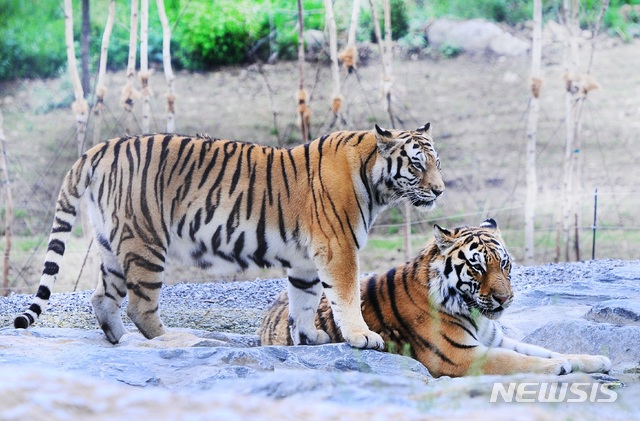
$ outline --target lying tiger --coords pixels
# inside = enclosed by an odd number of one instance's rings
[[[333,303],[333,313],[342,335],[349,344],[362,348],[384,348],[383,339],[365,325],[359,307],[358,251],[366,243],[368,232],[378,214],[388,205],[403,199],[421,210],[430,210],[445,189],[429,123],[413,131],[383,129],[376,125],[373,131],[338,131],[292,148],[280,148],[203,136],[155,135],[122,137],[96,145],[77,160],[66,176],[60,190],[39,287],[32,305],[14,320],[15,328],[26,328],[35,322],[47,305],[82,197],[87,199],[89,217],[102,260],[100,277],[91,302],[99,324],[109,341],[116,344],[127,331],[120,316],[123,299],[128,296],[127,313],[144,337],[153,338],[167,332],[159,316],[159,299],[166,259],[171,255],[216,274],[233,273],[252,267],[280,266],[288,269],[290,308],[295,344],[320,344],[329,341],[327,334],[315,328],[314,318],[323,290]]]
[[[389,347],[399,351],[408,350],[413,357],[425,365],[434,376],[461,376],[469,374],[508,374],[522,372],[554,374],[566,374],[572,371],[595,372],[607,372],[611,367],[610,359],[603,356],[561,354],[505,337],[497,320],[512,301],[513,295],[510,283],[511,260],[494,219],[488,219],[478,227],[460,227],[450,230],[434,225],[434,239],[428,243],[416,258],[392,269],[383,275],[372,276],[361,284],[362,312],[366,323],[383,337]],[[291,345],[287,309],[288,298],[285,290],[267,312],[259,333],[262,345]],[[331,308],[324,297],[315,319],[316,327],[327,331],[333,342],[342,342],[342,337],[336,327]]]

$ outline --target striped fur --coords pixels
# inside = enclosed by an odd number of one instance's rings
[[[228,140],[170,135],[155,135],[114,139],[93,147],[75,163],[65,178],[60,191],[40,285],[32,306],[13,323],[18,328],[26,328],[36,320],[47,304],[82,196],[88,197],[88,213],[102,258],[101,274],[92,302],[98,322],[110,342],[117,343],[125,331],[119,308],[128,294],[127,314],[147,339],[163,334],[165,329],[158,313],[158,303],[167,256],[172,255],[217,274],[240,271],[252,267],[280,266],[288,268],[293,342],[300,345],[328,342],[328,334],[316,330],[313,320],[323,289],[331,300],[336,320],[348,342],[357,347],[380,348],[384,345],[379,335],[369,330],[363,320],[358,303],[358,251],[366,242],[367,234],[377,215],[386,206],[404,198],[420,209],[430,209],[444,189],[438,161],[428,124],[414,131],[389,131],[376,126],[374,131],[336,132],[290,150]]]
[[[602,356],[559,354],[534,345],[526,344],[504,336],[501,326],[497,320],[513,299],[510,283],[511,260],[494,219],[489,219],[478,227],[464,227],[448,230],[434,226],[435,239],[429,242],[416,258],[390,270],[386,274],[370,277],[361,284],[361,305],[364,318],[369,327],[382,335],[391,351],[407,353],[424,364],[434,376],[461,376],[469,374],[508,374],[520,372],[563,374],[576,370],[588,372],[607,372],[611,366],[609,359]],[[268,311],[259,332],[262,345],[290,345],[287,314],[288,297],[285,290]],[[343,341],[331,309],[323,297],[315,321],[317,327],[326,331],[333,342]]]

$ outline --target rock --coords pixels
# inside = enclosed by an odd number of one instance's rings
[[[640,326],[640,301],[634,300],[623,299],[621,300],[611,300],[600,302],[593,306],[585,316],[587,319],[599,322]]]
[[[324,35],[322,31],[310,29],[304,31],[303,37],[306,49],[306,54],[305,58],[308,60],[316,60],[321,59],[324,54],[324,46],[325,42]]]
[[[510,56],[516,56],[524,54],[529,50],[529,43],[521,40],[504,31],[497,25],[493,23],[479,19],[475,19],[466,21],[457,21],[446,19],[438,19],[427,28],[426,36],[429,41],[429,43],[437,47],[444,45],[456,46],[469,53],[478,53],[491,52],[499,55]]]
[[[544,376],[529,374],[506,376],[472,376],[461,378],[432,378],[426,368],[411,358],[374,351],[353,349],[344,344],[289,347],[260,347],[253,331],[263,312],[286,284],[286,279],[218,284],[180,284],[164,288],[160,307],[170,333],[149,341],[136,332],[125,335],[116,347],[107,342],[101,330],[93,328],[45,328],[46,315],[30,330],[0,329],[0,419],[123,419],[149,417],[159,420],[186,419],[273,419],[296,420],[373,418],[377,419],[396,418],[406,420],[471,418],[502,420],[607,419],[640,419],[640,381],[640,326],[633,324],[637,314],[636,303],[640,295],[640,261],[594,261],[513,268],[512,280],[516,298],[502,319],[510,336],[563,353],[601,353],[609,356],[614,364],[611,376],[574,373],[567,376]],[[616,400],[608,404],[587,402],[579,405],[528,404],[490,401],[496,384],[506,387],[538,386],[551,384],[591,388],[614,384]],[[53,294],[47,314],[59,322],[78,319],[79,313],[93,317],[89,327],[97,325],[87,303],[89,292]],[[10,326],[12,315],[29,305],[31,296],[0,297],[0,317],[6,317],[2,325]],[[237,333],[210,331],[229,328]],[[614,315],[621,325],[608,323]]]
[[[603,354],[610,358],[617,373],[628,367],[640,366],[640,327],[634,326],[621,326],[605,323],[599,323],[583,320],[571,320],[569,321],[558,321],[549,323],[526,336],[523,341],[541,346],[558,352],[569,353]]]
[[[328,419],[347,420],[357,418],[419,420],[427,418],[441,421],[471,416],[477,419],[512,420],[553,420],[559,417],[578,419],[631,419],[638,415],[634,404],[640,397],[640,386],[613,390],[620,399],[608,405],[586,402],[580,405],[530,406],[490,400],[496,385],[547,384],[561,381],[569,386],[580,384],[587,387],[612,381],[609,377],[577,373],[563,376],[521,374],[512,376],[477,376],[433,379],[422,365],[410,358],[369,350],[356,350],[344,344],[286,347],[245,347],[254,340],[250,335],[230,335],[192,330],[174,330],[160,338],[147,340],[138,334],[126,334],[121,344],[113,346],[96,330],[35,328],[30,330],[0,329],[0,372],[0,420],[35,419],[63,420],[72,419],[94,419],[101,420],[152,417],[156,420],[189,419],[218,419],[233,420],[254,419],[311,420]]]

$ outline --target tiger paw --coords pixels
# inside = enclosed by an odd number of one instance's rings
[[[596,355],[573,355],[568,357],[569,361],[572,365],[574,371],[579,371],[587,373],[606,373],[610,371],[612,365],[610,359],[604,356]]]
[[[548,359],[541,373],[559,375],[564,375],[568,374],[572,372],[572,364],[568,361],[564,359],[552,359]]]
[[[342,332],[342,334],[346,342],[350,345],[357,348],[366,348],[371,349],[384,350],[385,346],[384,342],[381,336],[373,331],[367,330],[368,331]]]
[[[307,333],[300,331],[296,332],[292,332],[292,338],[294,345],[318,345],[325,344],[331,342],[331,338],[325,331],[321,330],[314,330],[313,332]]]

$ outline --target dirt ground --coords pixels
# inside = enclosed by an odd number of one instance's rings
[[[439,207],[429,215],[413,213],[413,252],[430,237],[432,223],[448,226],[479,223],[488,216],[496,219],[516,261],[522,259],[525,180],[524,167],[530,57],[497,57],[484,54],[447,59],[433,55],[408,55],[397,49],[393,60],[393,110],[398,118],[398,127],[413,129],[427,122],[432,124],[447,189]],[[594,189],[598,187],[598,230],[596,258],[637,258],[640,241],[640,183],[638,137],[640,126],[640,40],[627,44],[605,36],[598,42],[591,73],[603,87],[590,93],[585,106],[579,152],[582,165],[579,234],[582,260],[591,256]],[[15,206],[15,233],[12,269],[12,286],[15,291],[34,292],[37,281],[59,183],[76,155],[74,118],[69,108],[72,89],[66,75],[50,80],[23,80],[0,85],[0,97]],[[215,136],[269,144],[295,144],[301,141],[296,119],[297,63],[284,62],[273,65],[252,65],[202,73],[176,72],[176,131],[187,134],[206,133]],[[543,84],[537,153],[538,199],[536,222],[536,262],[552,262],[556,256],[556,230],[561,204],[564,139],[564,88],[561,43],[548,40],[543,48]],[[341,69],[342,93],[345,99],[344,116],[348,124],[331,125],[330,99],[333,91],[328,63],[310,62],[305,65],[305,83],[313,112],[311,134],[315,136],[339,129],[371,129],[374,123],[391,127],[380,94],[380,64],[372,47],[370,58],[351,76]],[[400,212],[393,209],[381,216],[361,259],[363,272],[384,270],[403,259]],[[104,139],[140,131],[140,101],[136,102],[133,116],[126,116],[118,101],[125,78],[124,72],[108,73]],[[153,116],[151,131],[164,132],[166,82],[160,68],[151,79]],[[86,242],[80,238],[69,249],[59,290],[73,288],[86,251]],[[179,266],[169,271],[170,282],[211,278],[205,275]],[[279,275],[282,271],[248,273],[235,277],[243,279]],[[584,41],[581,52],[582,68],[587,66],[590,42]],[[80,288],[93,288],[93,282],[82,276]],[[89,122],[88,139],[92,139],[93,118]]]

